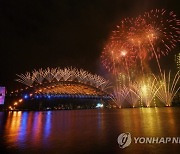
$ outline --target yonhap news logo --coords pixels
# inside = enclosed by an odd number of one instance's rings
[[[132,138],[130,133],[128,132],[124,133],[122,133],[118,136],[117,141],[119,145],[119,147],[123,149],[129,146],[132,142],[136,144],[138,143],[141,144],[165,144],[169,143],[174,144],[180,144],[180,137],[134,137]]]
[[[119,135],[117,140],[120,148],[123,148],[121,149],[128,147],[131,143],[131,135],[128,131],[127,133],[123,133]]]

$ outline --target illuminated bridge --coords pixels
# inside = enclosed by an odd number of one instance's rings
[[[28,72],[24,74],[17,75],[18,77],[17,81],[25,85],[25,87],[11,92],[11,96],[16,98],[14,105],[17,105],[22,102],[31,100],[32,101],[44,100],[75,99],[83,99],[106,100],[110,100],[111,98],[109,94],[108,95],[107,90],[110,86],[109,85],[109,81],[106,80],[100,76],[96,75],[94,75],[88,72],[81,69],[80,70],[75,68],[66,68],[62,69],[58,68],[48,68],[44,70],[43,69],[35,70],[32,73]]]

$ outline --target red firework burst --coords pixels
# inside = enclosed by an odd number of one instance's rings
[[[180,31],[180,21],[176,19],[176,15],[172,12],[167,12],[166,10],[162,9],[160,10],[157,9],[146,12],[142,15],[141,15],[136,18],[127,18],[121,21],[121,22],[113,32],[113,34],[111,38],[117,40],[122,40],[131,44],[139,50],[138,55],[140,59],[145,59],[148,55],[149,59],[153,57],[154,55],[153,49],[154,50],[156,50],[157,57],[160,58],[162,54],[163,56],[167,55],[172,49],[176,47],[176,43],[180,41],[179,37]]]
[[[147,13],[146,11],[142,17],[145,21],[148,28],[147,28],[146,32],[146,36],[150,42],[151,46],[152,44],[157,53],[159,58],[160,58],[161,55],[167,55],[170,51],[176,47],[177,42],[179,42],[180,40],[180,22],[177,18],[175,14],[171,11],[172,12],[169,12],[163,9],[160,10],[156,9],[148,12]]]
[[[120,41],[116,41],[110,40],[109,43],[107,43],[101,56],[101,60],[103,64],[107,70],[112,72],[115,73],[119,70],[126,70],[130,68],[134,63],[135,65],[136,57],[136,52],[133,47],[129,44],[125,42]]]

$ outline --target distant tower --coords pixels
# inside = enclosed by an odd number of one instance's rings
[[[177,69],[180,70],[180,53],[179,53],[175,55],[175,60]]]

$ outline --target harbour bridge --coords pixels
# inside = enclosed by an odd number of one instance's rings
[[[62,69],[58,68],[48,68],[43,70],[44,69],[35,70],[31,72],[28,72],[24,74],[17,75],[18,77],[17,81],[23,84],[24,86],[10,93],[11,98],[16,101],[14,101],[13,106],[16,106],[24,102],[29,101],[47,100],[46,101],[65,99],[88,100],[95,100],[106,101],[111,100],[111,97],[107,91],[110,87],[110,83],[102,77],[95,74],[95,75],[81,69],[71,68],[66,68]]]

